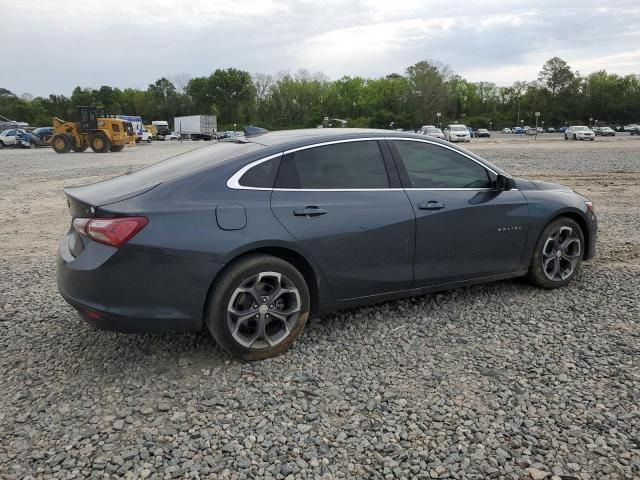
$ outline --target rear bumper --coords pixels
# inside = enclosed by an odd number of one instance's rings
[[[204,310],[209,288],[213,279],[222,266],[211,262],[125,249],[117,249],[90,241],[76,259],[69,250],[70,233],[61,240],[57,264],[57,278],[58,288],[64,299],[78,311],[83,319],[96,328],[131,333],[174,331],[197,331],[202,329]]]

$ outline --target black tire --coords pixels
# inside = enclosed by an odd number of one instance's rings
[[[574,133],[573,138],[574,141],[577,140],[577,135],[575,134]]]
[[[125,146],[123,145],[111,145],[110,147],[110,151],[113,152],[119,152],[123,150]]]
[[[68,136],[64,134],[57,134],[52,139],[52,147],[56,153],[68,153],[71,149],[72,142]]]
[[[594,138],[590,138],[590,141],[594,141]]]
[[[566,142],[568,139],[568,137],[565,133],[564,138]]]
[[[101,132],[93,133],[89,138],[89,143],[92,150],[96,153],[105,153],[109,151],[111,146],[111,143],[105,134]]]
[[[150,137],[147,138],[147,143],[150,144],[152,143],[152,138]]]
[[[254,254],[242,258],[228,268],[216,282],[210,295],[205,320],[208,329],[220,346],[232,355],[245,360],[260,360],[276,356],[286,351],[301,334],[309,316],[310,298],[308,287],[304,278],[298,270],[286,261],[270,255]],[[257,322],[264,322],[265,330],[271,325],[285,325],[274,318],[268,319],[270,311],[278,311],[278,304],[285,295],[292,295],[299,308],[298,316],[291,315],[293,323],[288,326],[288,332],[275,345],[269,346],[259,345],[254,348],[247,347],[237,340],[231,330],[234,315],[227,310],[236,304],[243,294],[249,301],[247,312],[256,312],[261,320],[254,320],[251,313],[241,328],[236,329],[236,335],[242,334],[242,328],[249,333],[257,332]],[[284,295],[272,297],[277,301],[270,305],[266,300],[271,294],[265,293],[260,304],[250,305],[255,297],[248,293],[237,293],[249,280],[271,272],[282,275],[281,286],[285,281],[297,290],[298,295],[285,293]],[[255,338],[265,343],[256,333]],[[260,290],[257,281],[254,285]]]
[[[74,143],[71,144],[71,148],[74,152],[79,153],[81,153],[87,150],[88,146],[87,144],[81,144],[78,146],[74,145],[76,144]]]
[[[536,244],[532,257],[528,273],[527,278],[531,283],[539,287],[547,289],[553,289],[561,287],[565,285],[573,279],[579,272],[584,252],[585,244],[584,235],[580,226],[573,220],[567,217],[559,217],[546,226]],[[554,270],[555,264],[547,263],[547,271],[545,271],[545,260],[555,255],[557,243],[554,246],[554,238],[555,234],[566,228],[571,229],[579,243],[576,250],[575,242],[570,244],[572,251],[567,253],[575,261],[575,265],[572,266],[571,271],[566,277],[562,278],[562,272],[558,272],[560,278],[553,279],[549,277],[549,269]],[[556,257],[555,262],[559,262],[559,268],[568,268],[569,263],[564,256]]]
[[[4,142],[0,140],[0,148],[4,148],[5,146],[5,144],[3,143]]]

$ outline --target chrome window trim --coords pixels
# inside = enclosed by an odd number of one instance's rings
[[[227,180],[227,187],[232,189],[245,190],[272,191],[274,188],[244,186],[239,183],[239,181],[244,174],[249,170],[254,167],[260,164],[265,162],[282,156],[284,154],[280,152],[261,159],[257,160],[246,165],[239,170],[232,176]]]
[[[307,192],[362,192],[401,191],[485,191],[496,190],[492,188],[365,188],[343,189],[303,189],[281,188],[274,188],[243,186],[239,182],[240,178],[250,169],[260,164],[278,157],[291,153],[312,148],[336,144],[365,141],[412,141],[425,143],[448,149],[471,160],[495,175],[499,174],[479,161],[461,151],[446,145],[426,139],[399,137],[358,137],[358,138],[335,140],[307,145],[283,151],[255,161],[246,165],[239,170],[227,180],[227,187],[232,189],[241,190],[272,191],[277,191],[290,192],[294,191]]]

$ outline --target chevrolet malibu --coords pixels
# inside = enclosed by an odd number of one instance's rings
[[[98,184],[65,189],[72,222],[59,247],[58,284],[61,293],[86,321],[98,328],[130,332],[207,329],[225,350],[244,359],[254,360],[274,356],[286,350],[301,333],[310,314],[479,283],[524,276],[533,284],[548,289],[564,286],[576,276],[582,262],[594,256],[597,224],[591,201],[563,185],[513,177],[475,154],[434,138],[399,132],[350,129],[316,129],[255,134],[205,147]]]

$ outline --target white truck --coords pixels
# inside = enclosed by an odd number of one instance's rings
[[[152,139],[152,135],[145,129],[141,117],[139,116],[117,115],[117,118],[130,122],[136,135],[136,143],[140,143],[142,141],[149,143],[151,143]]]
[[[156,128],[156,132],[155,139],[160,141],[165,140],[165,137],[171,133],[168,122],[164,120],[159,120],[155,121],[152,121],[152,125]]]
[[[189,116],[174,117],[174,131],[183,138],[190,138],[193,140],[210,140],[215,137],[217,129],[217,117],[213,115],[193,115]]]

